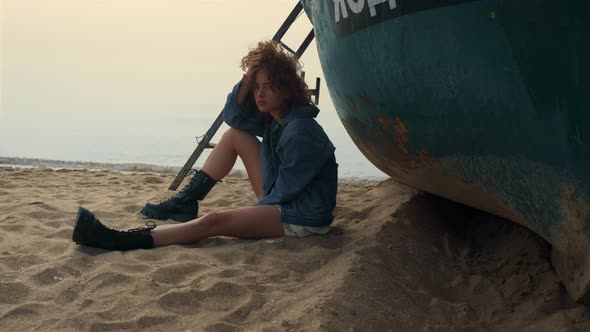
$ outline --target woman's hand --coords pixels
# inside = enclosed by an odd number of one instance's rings
[[[246,77],[250,77],[252,74],[253,68],[257,67],[261,62],[262,58],[262,53],[261,55],[259,51],[254,51],[249,60],[248,67],[246,74]]]
[[[260,64],[262,59],[262,55],[256,50],[250,57],[248,64],[248,68],[246,73],[243,77],[236,97],[236,101],[238,105],[242,105],[246,98],[248,92],[246,88],[246,83],[250,77],[253,73],[255,67],[256,67]]]
[[[262,55],[258,51],[254,51],[250,57],[248,64],[248,68],[246,73],[243,77],[240,86],[236,99],[238,105],[242,105],[245,100],[248,92],[246,88],[246,81],[248,81],[253,72],[254,68],[260,64],[262,59]]]

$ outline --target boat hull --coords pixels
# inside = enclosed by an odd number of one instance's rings
[[[586,1],[513,0],[445,1],[415,0],[381,1],[302,1],[307,14],[314,26],[317,48],[326,82],[339,117],[355,144],[376,167],[397,180],[425,191],[490,212],[526,226],[544,238],[553,246],[553,264],[572,297],[586,302],[590,277],[590,106],[586,95],[590,90],[589,6]]]

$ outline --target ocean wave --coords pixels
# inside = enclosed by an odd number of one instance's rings
[[[53,160],[49,159],[6,157],[0,156],[0,167],[7,167],[5,166],[40,168],[44,167],[54,169],[74,169],[97,170],[113,170],[123,172],[137,172],[160,173],[167,173],[176,174],[180,171],[181,167],[177,166],[170,166],[142,163],[111,163],[101,162],[79,161]],[[356,184],[356,183],[371,184],[377,183],[386,179],[388,177],[380,176],[372,176],[368,175],[362,176],[352,176],[345,174],[338,177],[341,182]],[[233,177],[247,177],[246,170],[237,168],[232,170],[229,175]]]
[[[156,165],[152,164],[136,163],[110,163],[98,162],[76,161],[55,160],[28,158],[6,157],[0,156],[0,166],[34,167],[43,167],[59,169],[78,169],[101,170],[115,170],[123,172],[143,172],[166,173],[172,173],[177,174],[182,167]]]

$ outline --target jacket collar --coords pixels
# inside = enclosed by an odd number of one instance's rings
[[[283,118],[281,120],[280,125],[283,126],[285,125],[292,120],[297,118],[306,117],[314,118],[318,115],[319,111],[317,107],[313,105],[308,105],[310,106],[304,106],[296,107]]]

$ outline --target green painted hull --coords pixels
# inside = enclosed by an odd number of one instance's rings
[[[367,5],[356,19],[350,3],[362,4],[366,1],[301,1],[314,26],[318,51],[327,85],[339,116],[356,145],[375,166],[400,181],[418,188],[507,218],[533,230],[553,245],[553,263],[572,296],[586,302],[590,275],[590,104],[586,96],[590,91],[590,6],[587,1],[511,0],[450,1],[444,6],[434,1],[391,1],[375,6],[378,20],[373,20]],[[348,21],[343,18],[343,9],[348,12]]]

